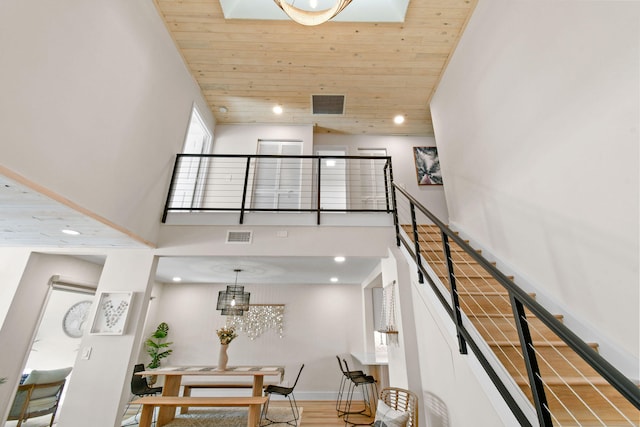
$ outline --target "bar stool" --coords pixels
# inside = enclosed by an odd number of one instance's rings
[[[360,370],[356,371],[346,371],[343,366],[339,356],[336,355],[340,370],[342,374],[341,379],[339,386],[337,398],[336,403],[336,410],[339,417],[344,415],[346,411],[345,411],[342,398],[344,394],[345,389],[350,383],[352,377],[361,377],[366,376],[364,372]]]
[[[372,425],[374,421],[373,419],[369,422],[359,422],[354,419],[352,422],[349,415],[358,415],[372,419],[375,414],[375,408],[377,401],[377,386],[375,378],[369,375],[352,375],[348,376],[349,382],[348,394],[345,403],[345,409],[343,413],[345,422],[345,426],[350,425],[354,426],[359,425]],[[358,387],[362,394],[364,407],[361,411],[352,411],[353,395]],[[345,372],[350,372],[347,362],[343,358]]]

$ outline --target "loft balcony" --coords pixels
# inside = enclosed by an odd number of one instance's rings
[[[178,154],[176,160],[163,215],[162,222],[173,225],[294,225],[309,226],[320,225],[343,226],[394,226],[393,176],[390,157],[360,156],[252,155],[228,154],[205,155],[195,154]]]

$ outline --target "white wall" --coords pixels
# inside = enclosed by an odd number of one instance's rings
[[[142,338],[143,323],[146,316],[157,261],[151,250],[128,250],[122,249],[108,252],[97,289],[98,296],[103,292],[132,292],[132,297],[127,316],[126,328],[121,335],[84,334],[79,345],[82,350],[91,349],[89,359],[77,357],[71,380],[68,384],[65,403],[60,410],[59,424],[68,427],[101,426],[119,426],[126,403],[130,396],[130,382],[132,370]],[[100,396],[100,405],[88,405],[87,390],[91,390],[92,396]],[[91,320],[96,315],[97,307],[93,305],[90,315]]]
[[[319,399],[334,399],[341,378],[335,356],[342,353],[361,352],[363,348],[361,291],[359,285],[245,285],[245,291],[251,293],[251,304],[285,304],[284,333],[281,339],[273,329],[252,340],[243,332],[228,346],[229,365],[285,365],[285,381],[293,382],[301,363],[306,364],[296,389],[296,398],[300,400]],[[151,333],[160,322],[167,322],[170,328],[168,341],[172,342],[173,353],[163,361],[163,365],[216,365],[218,361],[219,342],[215,331],[225,325],[226,319],[215,308],[218,292],[225,289],[226,284],[166,284],[159,298],[153,300],[157,317],[148,319],[147,333]],[[150,359],[143,350],[139,362],[147,364]]]
[[[0,326],[4,327],[4,322],[11,305],[21,277],[28,262],[30,255],[30,250],[27,248],[0,248],[0,283],[3,283],[0,287]],[[4,376],[0,371],[0,379]]]
[[[197,103],[209,127],[213,120],[198,87],[186,69],[151,0],[138,1],[118,0],[38,2],[7,0],[0,3],[0,144],[2,151],[0,166],[41,185],[55,195],[69,200],[152,243],[160,223],[148,219],[157,217],[162,210],[175,155],[182,148],[193,103]]]
[[[547,306],[552,298],[565,317],[565,322],[588,341],[598,341],[601,353],[633,378],[638,378],[639,332],[639,167],[638,130],[640,78],[640,57],[639,40],[640,4],[636,2],[587,1],[481,0],[478,5],[431,104],[451,222],[485,249],[485,253],[502,261],[501,265],[514,273],[519,283],[536,291],[539,300]]]
[[[446,204],[444,188],[438,185],[418,186],[413,152],[413,147],[423,146],[432,147],[437,145],[434,137],[428,136],[413,137],[405,136],[344,135],[322,134],[314,134],[314,146],[335,146],[346,147],[349,155],[359,155],[358,148],[367,149],[387,149],[387,155],[392,157],[393,174],[395,183],[404,188],[439,218],[444,222],[448,222],[449,217]]]
[[[311,155],[313,146],[313,125],[220,125],[216,126],[212,154],[257,154],[258,140],[289,141],[302,141],[303,145],[303,155]]]

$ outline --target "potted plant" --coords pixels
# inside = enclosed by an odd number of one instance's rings
[[[155,332],[147,339],[145,343],[148,354],[151,358],[151,362],[146,367],[150,369],[157,369],[161,364],[161,359],[165,358],[173,352],[169,347],[173,342],[166,342],[165,339],[167,338],[169,327],[167,323],[163,322],[158,325],[158,326]]]

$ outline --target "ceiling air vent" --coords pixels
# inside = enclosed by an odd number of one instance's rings
[[[313,114],[322,114],[343,115],[344,111],[345,95],[312,95],[312,108]]]
[[[252,237],[252,231],[228,231],[227,236],[226,243],[251,243]]]

